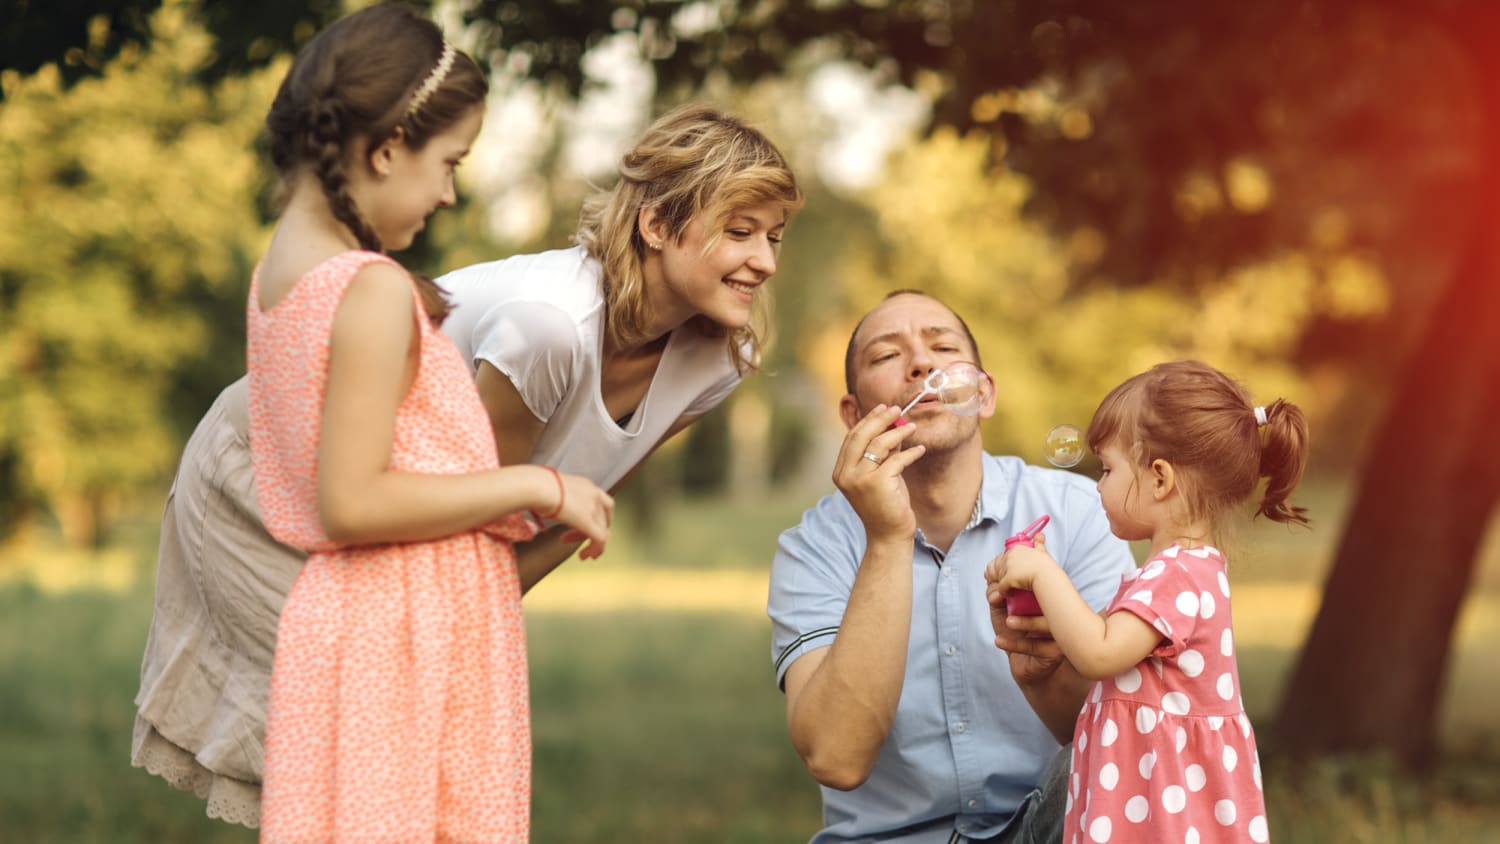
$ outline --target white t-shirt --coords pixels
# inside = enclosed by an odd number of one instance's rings
[[[704,337],[688,326],[673,330],[647,393],[622,428],[607,413],[600,390],[600,360],[605,329],[605,310],[600,281],[601,267],[580,246],[471,265],[436,279],[455,306],[442,327],[474,369],[484,360],[510,378],[531,413],[545,425],[530,461],[589,478],[609,490],[652,450],[679,417],[706,413],[729,395],[741,379],[722,338]]]

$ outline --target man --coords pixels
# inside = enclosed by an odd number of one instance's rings
[[[983,571],[1009,537],[1044,513],[1052,517],[1046,543],[1091,605],[1102,609],[1133,562],[1127,545],[1111,535],[1094,486],[1081,476],[984,453],[978,424],[996,408],[991,381],[977,417],[954,416],[934,396],[923,399],[896,426],[898,410],[918,394],[929,372],[958,361],[980,362],[968,325],[944,304],[916,291],[897,291],[864,317],[849,342],[841,416],[849,429],[833,471],[838,493],[824,498],[781,538],[771,573],[768,612],[774,624],[773,659],[787,700],[788,734],[811,774],[822,784],[825,827],[812,842],[898,841],[940,844],[959,841],[1060,842],[1068,759],[1066,744],[1089,686],[1062,658],[1042,619],[1012,618],[986,601]]]

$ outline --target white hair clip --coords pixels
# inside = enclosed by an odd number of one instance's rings
[[[456,51],[451,44],[444,42],[443,51],[436,65],[416,91],[406,113],[409,116],[417,112],[437,89],[450,71],[456,57]]]
[[[1268,419],[1265,406],[1256,406],[1254,409],[1254,415],[1258,426],[1263,426],[1268,423]]]

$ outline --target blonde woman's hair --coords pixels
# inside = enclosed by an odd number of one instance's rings
[[[575,239],[602,267],[602,287],[607,310],[605,347],[619,349],[648,341],[643,266],[647,245],[637,226],[640,210],[654,206],[667,225],[669,237],[679,242],[690,221],[702,214],[701,222],[709,236],[704,254],[718,243],[724,224],[735,211],[768,202],[779,203],[788,217],[801,207],[804,198],[784,156],[766,136],[736,117],[707,106],[689,105],[668,113],[653,123],[620,162],[618,183],[585,201]],[[756,297],[757,311],[747,326],[731,331],[701,315],[691,322],[704,336],[725,337],[729,356],[742,372],[757,367],[765,340],[766,306],[764,293]]]

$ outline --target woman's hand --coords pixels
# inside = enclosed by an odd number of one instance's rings
[[[883,404],[876,407],[850,429],[844,440],[833,474],[833,482],[849,501],[864,525],[869,540],[910,539],[915,533],[916,524],[902,472],[925,453],[925,446],[901,449],[901,444],[915,429],[914,424],[891,428],[900,410]]]

